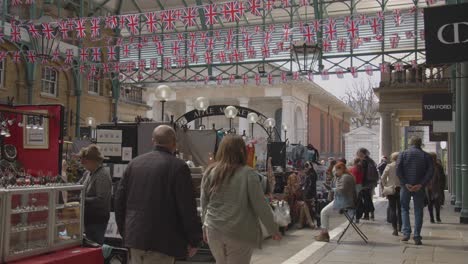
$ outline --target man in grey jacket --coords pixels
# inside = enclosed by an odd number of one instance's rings
[[[425,192],[425,187],[431,180],[434,172],[433,161],[430,155],[422,150],[422,141],[420,137],[415,136],[410,139],[410,148],[399,155],[397,162],[397,175],[400,179],[401,189],[400,198],[402,211],[403,233],[404,236],[402,241],[409,241],[412,230],[409,215],[409,206],[411,197],[413,197],[415,220],[414,236],[413,237],[416,245],[422,245],[421,238],[421,231],[423,223],[423,215]]]

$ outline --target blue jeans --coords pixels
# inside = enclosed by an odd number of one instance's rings
[[[400,196],[402,215],[402,229],[404,236],[409,237],[412,231],[410,219],[409,215],[409,208],[411,197],[413,197],[413,202],[415,219],[414,236],[413,236],[416,241],[422,239],[421,234],[422,224],[423,226],[424,207],[425,191],[423,187],[418,192],[410,192],[405,186],[401,186]]]
[[[86,236],[89,240],[93,241],[101,245],[104,243],[104,239],[106,230],[107,228],[107,224],[89,224],[85,226],[85,230]]]

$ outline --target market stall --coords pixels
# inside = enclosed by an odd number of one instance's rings
[[[31,263],[54,263],[52,256],[56,254],[60,255],[63,250],[79,247],[83,239],[83,186],[72,183],[65,183],[59,175],[62,164],[64,108],[60,105],[34,105],[22,106],[0,105],[0,139],[1,149],[0,172],[0,212],[2,216],[0,222],[0,262],[24,261]],[[53,253],[42,257],[38,257],[46,253]],[[76,256],[83,255],[77,252]]]

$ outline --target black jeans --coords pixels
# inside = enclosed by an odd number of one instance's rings
[[[390,208],[389,212],[390,214],[389,218],[390,218],[393,229],[395,230],[399,229],[399,226],[401,229],[402,224],[401,209],[400,196],[399,191],[400,193],[400,188],[396,188],[396,191],[394,195],[388,195],[387,197],[389,204],[389,208]]]
[[[372,189],[363,189],[361,192],[362,194],[364,210],[364,217],[367,218],[369,217],[369,213],[373,213],[375,210],[373,202],[373,193]]]
[[[437,221],[440,221],[440,213],[441,207],[440,198],[436,198],[438,199],[431,200],[429,201],[428,208],[430,216],[432,222],[434,222],[434,215],[433,210],[435,206],[436,216]]]

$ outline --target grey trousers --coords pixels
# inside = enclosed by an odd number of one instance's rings
[[[175,262],[175,258],[158,252],[152,251],[147,251],[136,249],[130,249],[130,253],[129,262],[131,264],[174,264]]]
[[[215,259],[217,264],[249,264],[252,256],[253,251],[252,247],[245,244],[245,243],[234,240],[213,229],[207,228],[207,234],[208,242],[211,252]]]

